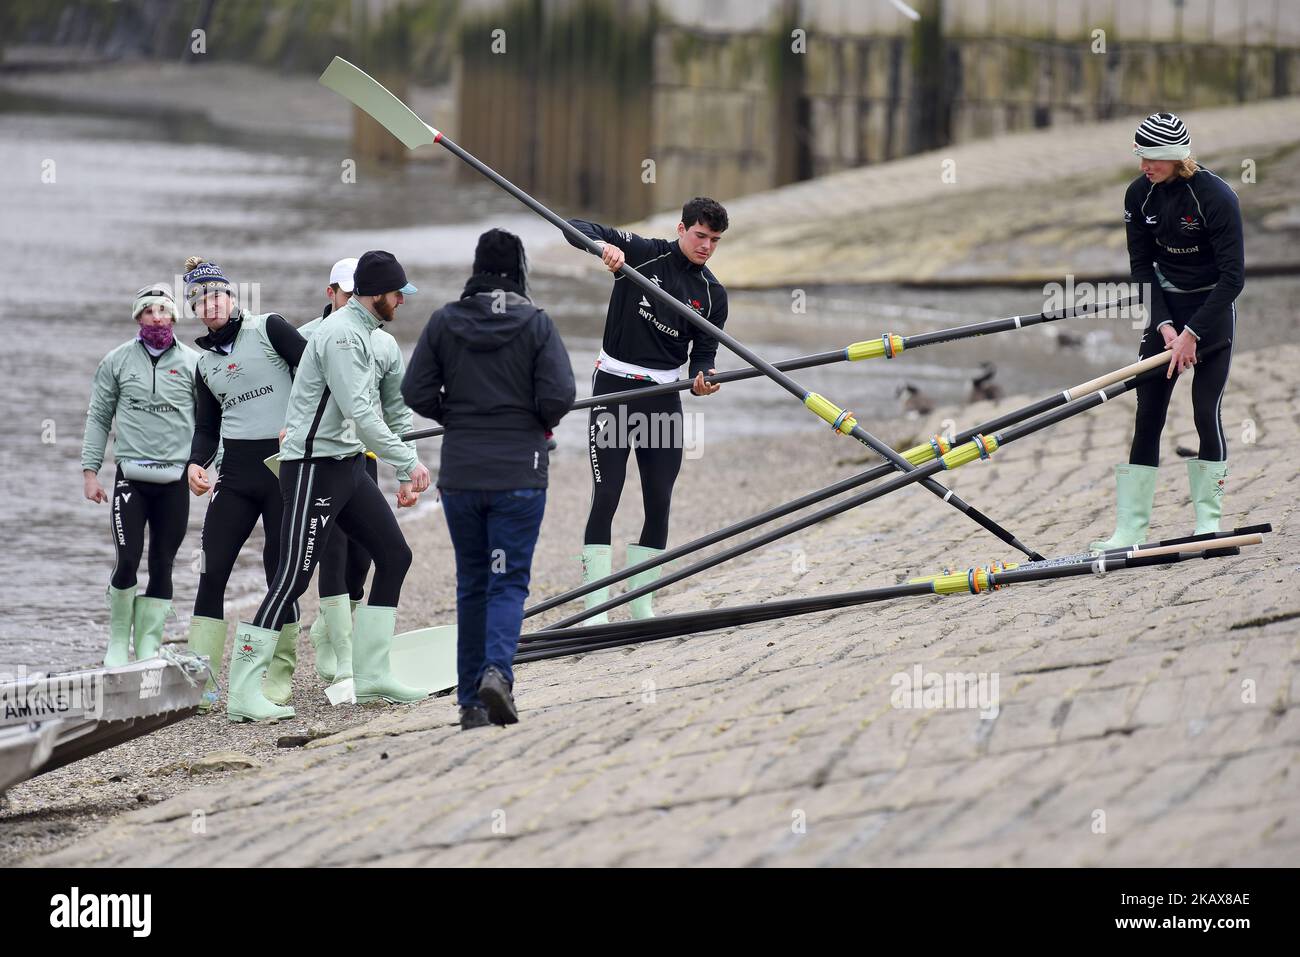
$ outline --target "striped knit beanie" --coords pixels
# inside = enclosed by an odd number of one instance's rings
[[[217,264],[192,257],[186,262],[187,269],[183,277],[186,298],[192,307],[207,294],[217,292],[225,292],[233,297],[234,289],[222,270]]]
[[[1177,115],[1166,112],[1151,114],[1141,123],[1134,136],[1134,153],[1145,159],[1162,160],[1185,160],[1191,155],[1189,131]]]

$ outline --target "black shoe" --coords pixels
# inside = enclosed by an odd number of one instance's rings
[[[461,731],[491,725],[487,709],[481,706],[460,707],[460,721]]]
[[[510,685],[502,673],[495,667],[489,665],[480,681],[478,688],[478,696],[486,705],[488,716],[492,723],[502,725],[518,723],[518,716]]]

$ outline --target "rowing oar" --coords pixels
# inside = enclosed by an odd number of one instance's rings
[[[644,571],[672,561],[892,473],[892,466],[879,465],[800,497],[789,502],[662,553],[649,559],[535,604],[524,610],[525,618],[544,612],[594,591],[611,585]],[[914,465],[919,466],[931,461],[954,446],[970,441],[977,435],[993,432],[1152,369],[1161,368],[1168,364],[1167,351],[1052,395],[957,434],[951,442],[937,435],[928,442],[903,451],[903,456]],[[663,587],[662,582],[656,582],[656,588]]]
[[[648,593],[657,590],[897,490],[923,477],[947,469],[954,469],[977,459],[986,459],[1003,446],[1102,404],[1147,381],[1164,374],[1167,363],[1162,354],[1144,361],[1151,367],[1138,374],[1108,385],[1060,405],[1058,396],[1050,397],[993,421],[994,428],[979,432],[968,441],[946,448],[941,439],[934,440],[929,452],[932,460],[919,464],[915,471],[894,477],[845,499],[690,565],[667,573],[655,582],[630,590],[546,627],[542,631],[563,629]],[[1230,344],[1230,340],[1207,348],[1201,356],[1209,356]],[[1003,424],[1010,419],[1018,422],[1039,411],[1036,417],[1004,429]],[[1078,388],[1084,388],[1113,377],[1108,375]]]
[[[878,357],[892,358],[906,349],[1022,328],[1046,322],[1097,315],[1128,304],[1130,299],[1088,307],[1083,306],[1069,314],[1044,312],[964,325],[911,336],[886,335],[853,343],[841,349],[797,357],[772,363],[774,368],[788,372],[845,361],[857,361]],[[575,402],[570,411],[633,399],[642,399],[690,389],[695,381],[690,378],[586,398]],[[759,369],[752,368],[726,371],[705,376],[705,381],[710,384],[721,384],[758,377],[763,374]],[[443,435],[445,428],[438,426],[409,432],[401,437],[402,441],[414,441]]]
[[[1117,571],[1179,562],[1197,558],[1216,558],[1238,553],[1241,547],[1262,543],[1262,534],[1233,535],[1225,532],[1207,540],[1139,549],[1103,557],[1085,556],[1082,560],[1061,565],[1009,567],[991,566],[934,576],[897,585],[814,597],[772,601],[569,629],[557,635],[540,631],[523,636],[514,660],[516,664],[622,646],[899,598],[924,595],[986,594],[1012,585],[1086,575],[1102,575]]]
[[[1023,569],[1051,566],[1095,559],[1099,557],[1106,558],[1119,554],[1134,552],[1146,554],[1154,549],[1186,544],[1210,541],[1226,537],[1268,533],[1272,531],[1271,523],[1262,523],[1255,525],[1239,527],[1228,532],[1206,533],[1191,536],[1177,537],[1150,543],[1145,543],[1125,548],[1109,549],[1099,553],[1086,552],[1050,559],[1044,562],[1007,563],[1005,567]]]
[[[350,62],[335,56],[318,81],[348,99],[395,135],[409,149],[436,142],[552,224],[579,246],[594,255],[600,255],[601,247],[565,220],[425,122],[383,86]],[[900,472],[911,475],[915,470],[912,464],[858,424],[852,412],[843,409],[821,395],[807,390],[781,371],[630,266],[624,265],[619,272],[649,295],[654,296],[696,328],[708,334],[801,401],[805,407],[829,424],[838,433],[849,435],[882,456]],[[1037,561],[1043,557],[1017,539],[1014,535],[927,475],[917,479],[926,489],[1011,546]]]

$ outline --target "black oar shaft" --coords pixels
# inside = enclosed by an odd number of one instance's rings
[[[626,264],[619,270],[625,278],[678,314],[693,327],[706,333],[778,384],[838,431],[850,435],[879,454],[904,474],[912,472],[914,467],[887,445],[857,424],[852,415],[821,396],[809,391],[726,332],[709,321],[633,268]],[[594,255],[601,255],[601,247],[578,229],[463,149],[445,135],[439,134],[437,141],[463,161],[498,185],[559,229],[579,247]],[[943,486],[926,476],[920,480],[922,485],[933,494],[974,519],[1002,540],[1036,560],[1042,557],[1009,532],[969,506]]]
[[[1043,323],[1093,315],[1131,304],[1133,299],[1081,307],[1069,312],[1053,313],[1044,312],[992,320],[903,337],[904,349],[910,349],[1022,328]]]
[[[617,583],[642,572],[657,567],[784,516],[890,474],[893,470],[891,466],[881,465],[867,470],[662,553],[656,556],[533,605],[525,610],[525,618],[541,613],[597,590]],[[958,433],[951,442],[954,447],[963,444],[980,434],[989,434],[1064,404],[1081,391],[1079,386],[1052,395]],[[1126,378],[1139,363],[1134,363],[1093,382]],[[926,447],[920,446],[904,454],[914,462],[913,453]]]
[[[535,604],[524,610],[525,618],[544,612],[594,591],[616,583],[641,572],[667,563],[769,522],[893,472],[892,466],[880,465],[842,480],[771,509],[718,530],[695,540],[665,551],[655,557],[620,570],[610,575]]]
[[[522,637],[514,663],[542,660],[794,616],[911,596],[938,594],[930,583],[904,584],[807,598],[783,600],[670,615],[648,620],[623,622],[601,626],[567,629],[561,633],[535,632]],[[1035,569],[1027,567],[995,572],[988,574],[989,588],[1095,574],[1094,562],[1086,558],[1074,564]],[[1177,563],[1197,558],[1213,558],[1235,553],[1240,549],[1202,549],[1155,556],[1117,556],[1107,561],[1107,572]],[[946,594],[964,594],[964,590]]]
[[[1092,306],[1092,312],[1077,311],[1067,314],[1038,314],[1019,316],[964,325],[908,337],[893,337],[901,340],[905,348],[913,348],[1016,329],[1040,323],[1073,318],[1081,318],[1121,306],[1127,302],[1119,302]],[[773,366],[782,371],[795,371],[843,361],[853,361],[864,357],[854,353],[860,347],[870,347],[871,355],[891,355],[874,339],[850,344],[845,348],[774,362]],[[600,404],[653,397],[691,389],[693,379],[682,379],[578,400],[571,408],[572,412]],[[722,384],[763,376],[760,369],[750,368],[719,372],[705,377],[709,384]],[[401,437],[401,441],[414,441],[438,436],[446,432],[442,426],[409,432]]]
[[[692,387],[694,379],[682,379],[667,383],[657,383],[638,388],[586,398],[576,401],[569,411],[585,409],[598,405],[648,398],[687,390]],[[784,371],[791,371],[823,365],[846,359],[845,349],[793,358],[774,363],[775,367]],[[704,376],[707,383],[720,384],[762,376],[762,372],[753,368],[726,371]],[[439,426],[410,432],[400,437],[402,441],[414,441],[443,435],[446,428]]]
[[[681,569],[670,572],[654,582],[625,592],[621,595],[563,619],[547,627],[543,631],[559,630],[693,575],[740,555],[895,491],[947,468],[952,468],[981,456],[976,449],[976,443],[990,443],[996,449],[1110,400],[1144,382],[1164,374],[1164,369],[1155,368],[1049,411],[1023,424],[993,435],[986,441],[982,436],[958,446],[942,458],[924,464],[910,473],[897,475],[871,488]]]

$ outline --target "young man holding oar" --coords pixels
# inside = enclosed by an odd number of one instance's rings
[[[624,484],[631,436],[619,434],[620,423],[647,422],[642,434],[672,437],[668,443],[636,444],[637,465],[641,478],[644,521],[638,543],[627,545],[627,565],[639,564],[666,549],[672,492],[683,459],[681,394],[674,393],[591,408],[589,416],[589,455],[593,484],[592,502],[584,535],[582,566],[584,584],[611,574],[612,524]],[[603,339],[592,382],[593,397],[676,380],[681,366],[688,361],[694,395],[713,395],[721,386],[705,382],[705,373],[712,374],[718,341],[644,295],[637,287],[616,275],[607,313]],[[602,260],[612,273],[628,263],[721,330],[727,318],[727,292],[706,266],[729,224],[726,209],[711,198],[697,197],[684,204],[675,240],[647,239],[625,231],[580,220],[568,221],[580,232],[603,245]],[[653,618],[653,591],[631,602],[633,618]],[[638,588],[659,579],[660,567],[632,577],[629,588]],[[588,609],[609,599],[608,587],[590,592],[585,599]],[[604,612],[589,619],[588,624],[601,624],[608,618]]]
[[[1115,467],[1118,512],[1115,532],[1109,539],[1090,544],[1095,551],[1138,544],[1146,540],[1155,492],[1160,440],[1177,375],[1196,365],[1191,393],[1194,419],[1200,442],[1198,457],[1188,462],[1188,475],[1197,533],[1218,532],[1227,470],[1227,446],[1220,411],[1230,369],[1237,315],[1235,301],[1244,286],[1244,252],[1242,219],[1236,194],[1224,180],[1196,163],[1191,154],[1190,135],[1180,118],[1171,113],[1154,113],[1135,132],[1133,150],[1141,159],[1141,174],[1127,187],[1124,216],[1132,277],[1149,292],[1148,323],[1138,353],[1144,358],[1172,349],[1167,376],[1140,386],[1129,463]],[[1230,343],[1204,362],[1198,361],[1198,353],[1225,342]]]
[[[370,250],[359,259],[354,276],[354,295],[344,306],[324,319],[303,352],[291,393],[280,454],[280,484],[285,503],[281,550],[276,577],[252,623],[239,623],[231,664],[229,717],[235,721],[292,718],[294,709],[274,704],[262,694],[259,679],[275,651],[276,633],[305,589],[334,528],[340,527],[369,551],[376,565],[369,602],[357,609],[353,638],[352,688],[356,701],[414,702],[428,695],[428,690],[408,687],[393,679],[388,663],[401,587],[412,555],[392,511],[365,471],[365,449],[369,447],[398,470],[398,507],[412,506],[430,483],[429,473],[413,451],[388,429],[373,403],[374,363],[373,331],[393,319],[405,296],[416,291],[391,253]]]
[[[330,536],[321,558],[318,585],[320,611],[309,632],[316,651],[316,673],[328,684],[351,676],[353,616],[364,596],[364,587],[372,560],[368,551],[344,532]],[[405,367],[400,347],[395,338],[382,327],[371,332],[375,363],[374,398],[390,431],[399,436],[411,431],[414,415],[402,399],[401,388]],[[328,302],[321,316],[302,325],[297,331],[309,339],[333,311],[343,308],[353,296],[357,258],[345,258],[333,264],[326,292]],[[368,449],[365,453],[365,471],[370,480],[378,484],[378,457]],[[291,673],[296,659],[286,664]]]

